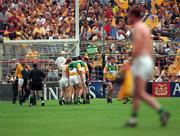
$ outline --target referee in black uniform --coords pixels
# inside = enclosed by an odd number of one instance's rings
[[[43,72],[39,69],[38,70],[38,66],[37,63],[34,63],[33,65],[33,69],[31,70],[29,74],[30,84],[31,91],[30,98],[30,106],[32,106],[36,104],[36,93],[40,98],[41,102],[41,106],[45,106],[45,104],[43,94],[43,83],[42,83],[45,77],[45,73]]]

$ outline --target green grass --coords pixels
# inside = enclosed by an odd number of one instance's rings
[[[9,102],[0,102],[0,136],[64,136],[126,136],[178,136],[180,133],[180,98],[163,98],[158,100],[170,111],[172,115],[169,124],[166,128],[160,128],[159,118],[155,111],[152,110],[143,103],[139,115],[139,120],[137,128],[124,128],[122,127],[124,123],[130,115],[131,108],[131,104],[124,105],[119,102],[115,100],[113,104],[106,104],[104,100],[93,100],[92,105],[77,105],[63,106],[59,106],[57,101],[47,101],[45,107],[36,106],[29,108],[28,103],[21,107],[17,104],[13,105]]]

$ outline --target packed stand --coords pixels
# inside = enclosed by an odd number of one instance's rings
[[[24,39],[22,40],[37,39],[60,39],[73,38],[75,35],[75,25],[74,20],[75,12],[74,14],[75,6],[74,0],[19,0],[0,0],[0,37],[4,39],[5,40],[19,40]]]
[[[91,0],[89,4],[87,0],[82,0],[85,4],[80,5],[80,18],[81,32],[81,36],[82,40],[91,40],[95,41],[98,40],[102,40],[104,36],[106,40],[124,40],[130,37],[131,30],[131,26],[128,25],[128,19],[127,19],[129,8],[137,4],[141,9],[143,14],[142,17],[145,22],[149,25],[152,30],[152,36],[154,40],[165,41],[173,40],[179,41],[179,25],[180,20],[179,15],[178,0],[170,1],[165,0],[161,3],[154,3],[148,0],[129,0],[123,1],[125,0],[104,0],[105,4],[103,5],[103,0]]]
[[[130,31],[131,27],[128,25],[127,14],[130,8],[138,3],[144,14],[143,19],[149,24],[152,29],[154,39],[157,40],[167,41],[168,40],[174,40],[179,41],[179,24],[180,20],[179,15],[178,0],[174,0],[170,1],[166,0],[161,4],[154,3],[148,0],[142,0],[138,1],[134,0],[130,0],[126,2],[119,2],[116,0],[104,0],[105,4],[103,7],[103,0],[80,0],[80,24],[81,40],[99,40],[103,39],[103,34],[107,40],[122,40],[127,39],[130,35]],[[73,38],[75,35],[75,5],[74,0],[7,0],[0,0],[0,33],[1,37],[4,37],[4,40],[25,39],[58,39]]]

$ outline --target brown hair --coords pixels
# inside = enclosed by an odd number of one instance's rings
[[[69,64],[72,60],[73,59],[69,58],[66,60],[66,64]]]
[[[129,12],[129,15],[136,16],[134,17],[141,18],[142,13],[141,15],[141,10],[138,6],[134,6],[136,7],[131,8]]]

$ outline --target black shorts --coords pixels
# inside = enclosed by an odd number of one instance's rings
[[[31,86],[31,90],[36,91],[43,90],[43,84],[41,83],[32,83]]]

